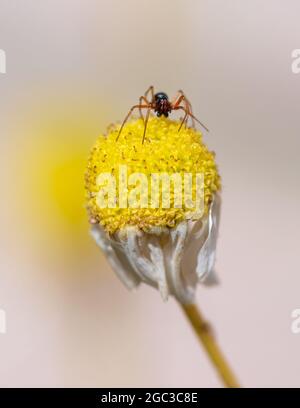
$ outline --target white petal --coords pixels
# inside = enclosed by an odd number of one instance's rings
[[[140,280],[136,276],[130,264],[126,255],[125,256],[122,250],[122,247],[118,248],[115,242],[108,238],[106,233],[103,228],[99,225],[94,225],[91,229],[91,234],[100,248],[101,248],[106,255],[109,262],[111,266],[117,275],[127,288],[132,289],[138,285]]]
[[[205,283],[209,276],[213,271],[215,261],[216,253],[216,246],[217,242],[218,230],[220,215],[221,198],[217,195],[214,200],[212,204],[209,212],[208,223],[208,232],[207,237],[198,255],[198,262],[196,272],[200,281]],[[212,283],[213,279],[207,281],[208,285]],[[218,280],[214,279],[216,281]]]
[[[171,249],[167,255],[166,263],[169,267],[168,272],[168,276],[170,284],[171,285],[173,294],[182,302],[187,302],[191,301],[194,297],[194,286],[190,284],[191,282],[186,278],[185,272],[182,268],[182,259],[185,249],[186,242],[188,231],[188,222],[184,221],[177,226],[171,230]]]
[[[181,271],[182,281],[181,292],[176,291],[176,296],[182,303],[191,303],[194,299],[197,283],[200,282],[206,285],[215,285],[218,281],[213,270],[214,266],[218,228],[221,200],[219,195],[215,195],[213,202],[211,205],[208,216],[201,220],[194,221],[190,220],[187,223],[188,227],[188,231],[185,243],[185,247],[182,255],[181,264]]]
[[[181,303],[190,303],[194,301],[196,286],[199,281],[209,285],[216,283],[216,279],[213,273],[221,201],[219,195],[215,195],[208,216],[200,220],[195,221],[191,220],[183,221],[175,227],[170,229],[153,228],[151,232],[145,233],[134,227],[129,227],[119,233],[113,238],[109,238],[100,226],[92,226],[92,234],[98,244],[108,256],[109,262],[120,278],[128,288],[133,288],[141,281],[159,289],[163,299],[167,300],[168,294],[174,295]]]
[[[160,238],[156,236],[152,236],[152,242],[149,242],[150,256],[153,263],[156,267],[156,279],[158,286],[160,292],[162,297],[165,302],[168,298],[169,290],[166,277],[166,272],[165,267],[164,256],[160,240]]]

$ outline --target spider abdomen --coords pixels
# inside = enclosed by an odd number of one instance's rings
[[[162,116],[163,115],[166,117],[168,117],[169,113],[173,110],[172,109],[171,105],[168,99],[156,99],[155,104],[154,110],[158,117]]]

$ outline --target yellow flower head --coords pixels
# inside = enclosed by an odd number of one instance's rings
[[[100,135],[92,149],[88,162],[85,178],[86,182],[86,189],[87,207],[91,221],[102,225],[107,232],[112,233],[129,226],[134,226],[146,232],[154,227],[174,227],[181,221],[188,218],[197,219],[208,213],[209,207],[215,192],[219,190],[221,186],[213,152],[209,151],[203,142],[201,133],[191,128],[183,128],[178,132],[180,123],[166,118],[151,117],[148,122],[145,142],[142,145],[142,139],[144,124],[142,119],[134,120],[125,125],[118,140],[119,125],[110,127],[107,135]],[[203,174],[203,210],[202,215],[183,200],[180,207],[176,201],[176,184],[173,178],[170,187],[170,205],[164,205],[164,186],[159,190],[157,198],[160,205],[152,207],[153,197],[151,187],[147,190],[146,196],[141,189],[139,205],[133,206],[123,206],[118,199],[121,190],[126,192],[126,196],[130,201],[130,194],[136,194],[138,183],[129,184],[127,180],[136,173],[145,175],[150,186],[153,174],[182,175],[182,181],[187,173],[195,180],[197,174]],[[114,186],[116,195],[115,205],[105,207],[99,205],[98,194],[100,189],[99,174],[110,174],[114,176],[116,181]],[[127,179],[125,188],[120,169],[126,169]],[[191,188],[191,203],[195,198],[195,181]]]

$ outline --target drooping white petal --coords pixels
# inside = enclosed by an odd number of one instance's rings
[[[166,300],[168,296],[168,289],[166,281],[164,262],[164,257],[160,240],[160,236],[153,234],[146,234],[134,228],[127,229],[127,242],[124,248],[129,260],[132,266],[141,280],[151,285],[159,288],[163,298]]]
[[[156,267],[156,281],[163,300],[168,300],[169,290],[165,270],[164,258],[164,254],[162,249],[160,237],[154,235],[149,243],[149,247],[151,260]]]
[[[220,217],[220,200],[218,196],[213,200],[211,211],[209,212],[208,223],[208,234],[207,238],[202,247],[198,255],[198,265],[196,271],[198,275],[200,281],[205,282],[206,278],[212,273],[214,267],[216,255],[216,248],[218,232],[218,228]]]
[[[182,261],[182,268],[186,271],[185,273],[189,275],[196,272],[198,280],[202,283],[210,285],[217,282],[216,276],[213,273],[213,269],[215,261],[217,239],[220,214],[221,199],[219,195],[216,194],[210,208],[209,214],[201,221],[197,221],[189,224],[189,228],[188,241],[186,245],[186,249]]]
[[[95,240],[95,241],[105,254],[112,268],[120,279],[125,285],[129,289],[133,289],[140,283],[140,279],[136,276],[135,272],[132,268],[128,259],[124,253],[121,245],[118,251],[117,244],[108,238],[106,233],[103,228],[98,225],[93,225],[91,229],[91,234]]]
[[[168,273],[169,281],[173,289],[173,293],[176,297],[182,301],[187,302],[193,298],[193,289],[190,285],[188,280],[186,279],[185,272],[182,268],[182,258],[184,253],[188,230],[188,221],[182,222],[176,227],[171,230],[171,250],[166,255],[167,260],[166,263],[168,266]]]
[[[200,220],[186,220],[180,223],[176,227],[168,229],[153,228],[152,232],[146,233],[141,231],[134,227],[129,227],[112,237],[108,237],[100,225],[92,226],[92,234],[100,247],[107,254],[109,262],[119,277],[128,288],[132,288],[143,282],[159,289],[163,299],[167,300],[168,294],[174,295],[181,303],[192,303],[194,299],[197,283],[212,284],[217,282],[213,270],[215,258],[217,236],[221,201],[219,195],[215,196],[208,215]]]

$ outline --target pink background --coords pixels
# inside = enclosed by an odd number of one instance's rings
[[[223,206],[218,250],[217,269],[221,282],[218,288],[198,288],[197,302],[215,328],[218,339],[242,384],[247,387],[300,387],[300,336],[291,332],[291,311],[300,307],[300,281],[299,258],[300,226],[299,210],[300,134],[299,112],[300,94],[300,75],[291,73],[292,50],[300,47],[300,1],[267,0],[263,1],[133,0],[44,0],[0,0],[0,46],[7,54],[7,74],[0,74],[1,232],[0,308],[5,310],[7,318],[7,334],[0,334],[0,386],[125,386],[177,386],[212,387],[221,385],[175,301],[163,304],[158,292],[144,286],[132,294],[122,286],[89,236],[82,198],[82,174],[89,149],[96,137],[110,122],[122,119],[128,109],[151,83],[171,96],[181,87],[193,103],[194,112],[211,128],[205,139],[210,148],[215,150],[223,182]]]

